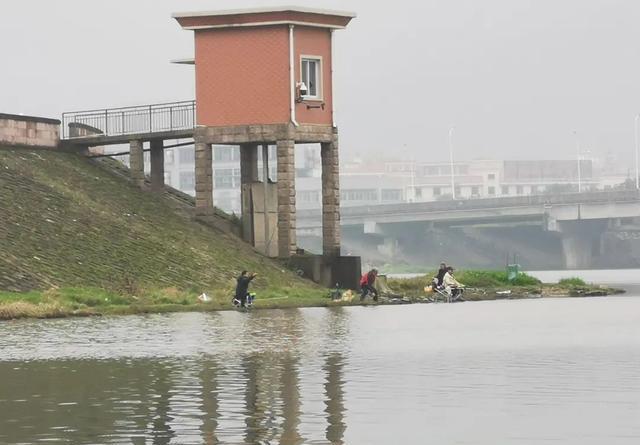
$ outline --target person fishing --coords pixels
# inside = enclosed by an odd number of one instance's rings
[[[446,272],[443,279],[443,283],[445,291],[450,297],[454,300],[458,299],[461,295],[465,286],[465,285],[457,281],[454,276],[454,268],[450,266],[446,267]]]
[[[447,266],[445,262],[441,262],[437,274],[434,278],[432,283],[435,288],[441,288],[443,285],[444,278],[447,272]]]
[[[373,268],[368,272],[362,275],[360,282],[361,292],[360,302],[361,300],[362,302],[367,295],[372,294],[374,301],[378,301],[378,292],[374,286],[378,273],[377,269]]]
[[[246,300],[247,302],[249,284],[258,274],[254,273],[249,274],[247,270],[243,270],[240,275],[237,279],[237,284],[235,294],[235,300],[239,301],[240,307],[246,307]]]

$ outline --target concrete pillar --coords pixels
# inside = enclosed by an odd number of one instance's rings
[[[601,255],[601,250],[602,238],[607,226],[606,220],[577,220],[573,221],[563,221],[558,223],[566,269],[588,269],[592,267],[594,256]]]
[[[131,178],[136,186],[143,188],[145,179],[144,172],[144,159],[143,142],[140,140],[131,140],[130,143],[130,172]]]
[[[591,252],[591,245],[584,242],[586,241],[577,236],[563,234],[561,239],[565,266],[568,269],[586,269],[590,268],[592,259]]]
[[[212,155],[212,148],[211,144],[195,142],[195,180],[196,202],[196,216],[203,217],[212,216],[214,212],[213,201],[213,178]]]
[[[295,140],[282,140],[277,142],[277,182],[278,204],[278,255],[282,258],[287,258],[295,254],[297,246],[296,237],[296,209],[295,186]]]
[[[250,183],[258,181],[258,144],[244,144],[240,146],[240,158],[241,180],[242,184]]]
[[[258,148],[257,144],[244,144],[240,146],[241,194],[241,210],[242,236],[245,241],[255,245],[253,233],[254,227],[250,188],[252,183],[258,182]]]
[[[377,249],[379,253],[388,257],[389,258],[395,258],[398,250],[398,240],[394,238],[384,238],[382,244],[377,245]]]
[[[338,140],[337,135],[334,135],[334,140],[330,143],[321,143],[322,174],[322,212],[323,234],[323,254],[326,256],[340,256],[340,198],[339,175],[339,161]]]
[[[160,192],[164,191],[164,147],[163,149],[164,141],[161,139],[153,139],[150,143],[150,162],[151,190],[154,192]]]

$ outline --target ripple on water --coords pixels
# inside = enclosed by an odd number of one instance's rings
[[[640,322],[640,300],[624,299],[558,300],[377,308],[354,308],[263,311],[248,313],[178,314],[0,323],[0,382],[0,412],[11,414],[0,417],[0,443],[31,443],[38,440],[74,443],[284,443],[416,443],[427,437],[434,443],[534,443],[554,441],[568,444],[637,443],[640,438]]]

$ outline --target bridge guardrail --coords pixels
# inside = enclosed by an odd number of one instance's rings
[[[365,206],[341,207],[341,214],[343,218],[371,215],[380,215],[455,211],[493,209],[502,207],[547,206],[586,203],[619,202],[624,201],[640,201],[640,191],[634,190],[624,190],[622,191],[604,191],[547,195],[537,195],[513,197],[489,198],[462,200],[412,203],[385,204]],[[321,213],[321,209],[299,211],[297,218],[314,217]]]
[[[183,130],[195,128],[196,122],[196,101],[186,101],[117,108],[91,110],[75,112],[65,112],[62,116],[62,139],[69,139],[78,136],[70,133],[69,124],[81,124],[100,131],[104,136],[121,136],[131,134],[135,134]]]

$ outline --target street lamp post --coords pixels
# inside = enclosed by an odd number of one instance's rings
[[[454,127],[451,127],[449,133],[449,140],[450,162],[450,171],[451,181],[452,199],[454,200],[456,199],[455,186],[454,174],[453,147],[453,139]]]
[[[407,189],[406,200],[408,202],[416,202],[416,196],[415,173],[415,166],[416,160],[412,159],[409,164],[411,164],[409,174],[410,172],[410,182],[408,190]],[[407,153],[407,144],[403,144],[403,149],[404,153]]]
[[[640,179],[639,160],[640,138],[640,113],[635,116],[635,158],[635,172],[636,190],[640,190]]]
[[[580,145],[580,141],[578,137],[577,131],[574,131],[574,133],[576,140],[577,165],[578,187],[578,191],[580,194],[582,190],[581,181],[581,164]]]

